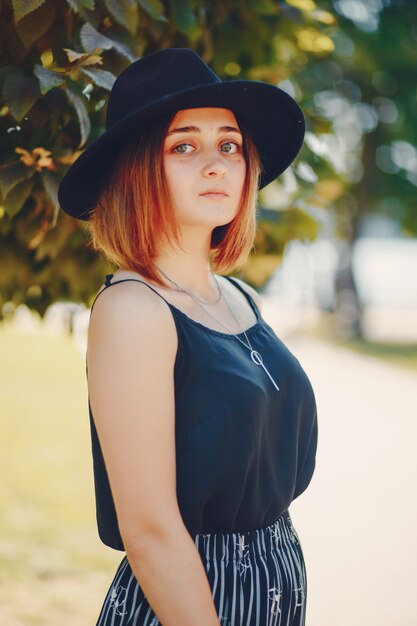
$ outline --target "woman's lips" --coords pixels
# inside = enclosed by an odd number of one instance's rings
[[[203,197],[217,199],[225,198],[229,196],[225,193],[221,192],[207,192],[209,193],[199,194]]]

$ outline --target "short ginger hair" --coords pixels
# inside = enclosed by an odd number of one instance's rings
[[[165,177],[163,159],[163,147],[165,138],[175,113],[152,120],[144,128],[123,141],[117,153],[114,166],[102,188],[88,223],[90,243],[94,249],[102,252],[109,261],[139,273],[163,287],[165,286],[153,261],[161,238],[179,243],[179,231]],[[246,163],[246,174],[238,212],[230,223],[213,228],[211,240],[210,261],[211,269],[220,274],[227,274],[239,268],[246,260],[254,244],[257,225],[256,215],[259,180],[262,167],[256,146],[236,116],[243,138],[243,152]]]

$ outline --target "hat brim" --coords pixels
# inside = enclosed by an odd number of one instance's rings
[[[259,188],[263,188],[283,172],[292,162],[301,148],[305,131],[305,123],[303,113],[294,99],[278,87],[257,81],[227,81],[197,87],[181,91],[137,110],[108,129],[82,153],[70,167],[61,181],[58,192],[58,199],[63,210],[70,215],[79,219],[87,220],[96,203],[103,178],[113,163],[118,145],[136,129],[139,133],[141,128],[155,118],[184,109],[204,107],[226,108],[232,110],[247,128],[260,154],[263,168]]]

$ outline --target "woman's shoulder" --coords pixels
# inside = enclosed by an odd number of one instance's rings
[[[91,308],[91,314],[94,307],[94,315],[90,315],[90,325],[93,319],[99,318],[103,323],[114,323],[123,324],[127,322],[134,324],[157,325],[165,322],[168,326],[172,326],[170,311],[165,300],[138,275],[134,278],[123,273],[116,272],[107,276],[107,280],[98,290]]]
[[[232,280],[236,281],[252,298],[260,311],[262,311],[262,303],[260,294],[251,286],[247,283],[241,279],[234,276],[231,276]]]
[[[115,364],[122,353],[124,361],[124,370],[127,374],[133,367],[136,376],[141,371],[145,375],[149,363],[155,354],[159,355],[160,365],[167,363],[169,368],[173,367],[178,346],[178,338],[175,322],[167,305],[160,297],[145,285],[137,282],[124,282],[119,284],[115,282],[108,286],[104,285],[98,292],[90,314],[87,337],[87,370],[99,366],[104,368],[106,363]]]

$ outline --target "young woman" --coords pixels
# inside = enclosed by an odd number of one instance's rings
[[[256,226],[256,193],[285,169],[297,154],[304,136],[304,120],[298,105],[277,87],[253,81],[222,82],[195,53],[188,49],[167,49],[138,59],[117,78],[109,99],[106,132],[79,157],[61,183],[59,198],[65,212],[90,222],[92,244],[118,266],[97,294],[90,320],[87,353],[87,368],[98,526],[101,539],[112,548],[126,551],[105,599],[97,624],[101,626],[220,626],[297,626],[305,624],[307,581],[302,550],[288,510],[292,501],[307,488],[314,470],[317,441],[317,422],[314,392],[301,365],[261,316],[259,296],[248,284],[226,275],[243,263],[253,245]]]

